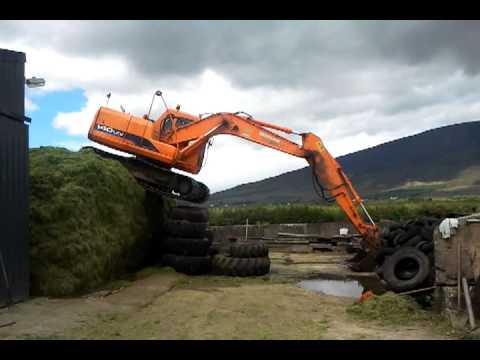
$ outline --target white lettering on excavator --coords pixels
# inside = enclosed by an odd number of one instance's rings
[[[277,144],[281,142],[280,140],[270,135],[269,134],[262,131],[260,131],[260,136],[261,136],[267,140],[269,140],[269,141]]]
[[[97,124],[97,130],[108,133],[115,136],[124,137],[124,133],[118,130],[116,130],[112,128],[105,125],[99,124]]]

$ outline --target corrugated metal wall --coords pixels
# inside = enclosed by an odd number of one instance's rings
[[[10,294],[14,302],[25,300],[29,294],[29,211],[28,194],[29,190],[28,181],[29,177],[28,152],[28,126],[25,122],[24,109],[25,81],[24,72],[25,54],[0,49],[0,249],[10,288],[8,292],[0,262],[0,306],[7,304]]]

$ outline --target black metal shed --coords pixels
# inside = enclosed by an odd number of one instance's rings
[[[28,195],[29,191],[28,134],[28,127],[29,119],[24,115],[25,77],[24,71],[26,58],[24,53],[0,49],[0,307],[6,305],[10,301],[17,302],[27,299],[29,295],[29,210]]]

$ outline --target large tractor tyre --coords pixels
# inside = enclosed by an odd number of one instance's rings
[[[419,250],[414,248],[406,247],[398,250],[391,256],[387,258],[383,266],[383,278],[394,292],[401,292],[414,289],[422,284],[428,277],[431,271],[430,261],[428,257]]]
[[[186,220],[192,222],[196,222],[203,223],[208,222],[208,209],[206,208],[197,207],[181,206],[176,207],[172,208],[169,214],[169,218],[175,220]]]
[[[229,252],[232,257],[241,258],[251,258],[264,257],[268,256],[269,250],[265,244],[261,243],[235,243],[230,246],[230,250]]]
[[[186,256],[171,254],[165,254],[163,257],[163,264],[171,267],[175,269],[175,271],[189,275],[198,275],[210,273],[212,268],[211,263],[211,257],[207,256]]]
[[[215,255],[212,260],[212,267],[213,273],[218,275],[235,276],[243,277],[252,276],[258,276],[268,274],[270,271],[270,260],[268,257],[244,258],[228,257],[224,255]]]
[[[209,249],[211,245],[211,241],[207,238],[195,238],[173,237],[168,237],[163,240],[162,246],[162,250],[167,253],[178,255],[189,256],[205,256],[209,253]]]
[[[207,229],[208,223],[204,222],[193,222],[182,220],[169,220],[171,219],[165,221],[164,225],[164,229],[166,233],[173,236],[184,237],[194,237],[201,238],[207,236]]]

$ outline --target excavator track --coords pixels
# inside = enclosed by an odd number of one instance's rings
[[[147,160],[136,157],[126,157],[110,153],[91,146],[82,147],[81,151],[87,150],[91,150],[103,158],[116,160],[122,163],[130,172],[134,176],[138,183],[148,191],[162,196],[166,196],[174,199],[196,203],[202,203],[208,200],[210,193],[209,189],[206,185],[191,178],[171,171]]]

